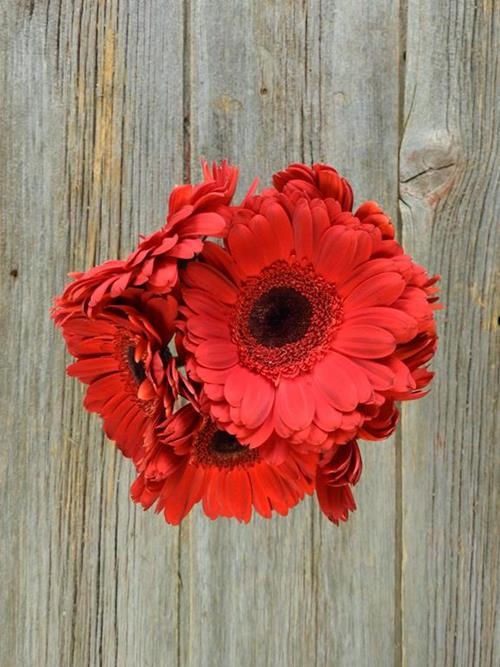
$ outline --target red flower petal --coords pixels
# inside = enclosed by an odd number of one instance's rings
[[[262,207],[262,212],[270,222],[276,239],[277,255],[277,259],[288,259],[293,249],[293,233],[289,217],[281,206],[273,200],[266,200]]]
[[[241,521],[248,523],[251,517],[252,505],[252,493],[247,472],[236,468],[229,471],[225,478],[225,502],[228,506],[230,515]]]
[[[407,342],[414,338],[418,332],[417,323],[414,318],[395,308],[386,307],[378,306],[380,307],[361,308],[356,310],[348,311],[346,315],[346,321],[351,325],[357,326],[362,325],[371,325],[385,329],[390,332],[398,343]]]
[[[346,228],[342,226],[336,226],[329,229],[321,238],[315,266],[316,270],[326,278],[336,283],[341,281],[352,272],[355,267],[369,258],[373,246],[370,237],[366,232]]]
[[[250,222],[249,226],[253,233],[257,242],[254,246],[254,251],[258,258],[260,266],[264,267],[281,258],[280,244],[272,225],[267,218],[262,215],[255,215]]]
[[[384,357],[392,353],[396,347],[396,343],[393,335],[385,330],[374,326],[364,325],[352,325],[344,324],[337,330],[333,344],[334,348],[339,351],[351,356],[368,359]]]
[[[207,340],[211,338],[219,338],[225,340],[230,341],[230,334],[229,325],[220,319],[212,318],[207,316],[191,317],[187,323],[188,330],[203,340]]]
[[[202,343],[197,349],[195,355],[198,362],[207,368],[218,369],[225,369],[234,366],[238,361],[238,355],[236,346],[229,342],[221,341],[216,339]]]
[[[114,357],[102,356],[85,359],[81,359],[68,366],[67,370],[67,374],[72,377],[76,377],[83,382],[88,384],[94,380],[118,369],[118,365]]]
[[[359,308],[365,308],[373,306],[389,306],[401,295],[405,287],[405,282],[399,273],[383,273],[363,282],[357,287],[353,291],[344,301],[345,310]]]
[[[257,275],[266,264],[266,260],[265,255],[261,253],[259,240],[247,225],[237,224],[232,227],[229,233],[227,241],[232,255],[237,264],[246,276]]]
[[[293,226],[295,243],[295,251],[298,259],[312,259],[314,246],[313,241],[314,236],[313,227],[313,222],[310,207],[306,200],[301,200],[296,207],[294,213],[292,222]]]
[[[367,359],[362,359],[358,358],[353,360],[354,363],[362,368],[375,389],[381,391],[386,391],[392,388],[394,383],[394,373],[391,368],[387,365],[387,362],[380,362]]]
[[[330,354],[313,369],[313,377],[317,386],[328,399],[331,404],[340,411],[349,411],[354,409],[358,403],[358,392],[356,386],[349,373],[349,369],[344,364],[341,355]]]
[[[254,429],[260,426],[269,415],[273,407],[275,392],[274,387],[267,379],[255,374],[250,374],[249,380],[245,386],[241,402],[241,418],[244,424],[250,429]]]
[[[326,484],[318,483],[316,490],[319,503],[322,511],[330,521],[338,525],[339,521],[347,521],[349,512],[356,511],[356,504],[351,490],[349,485],[339,486],[329,486]]]
[[[283,379],[279,383],[276,394],[276,404],[277,412],[281,420],[293,431],[298,431],[305,428],[311,424],[314,414],[315,406],[314,401],[307,383],[303,378]]]
[[[196,313],[202,314],[216,319],[223,320],[227,319],[228,309],[224,304],[216,301],[213,296],[200,289],[184,289],[182,293],[185,303]]]
[[[224,388],[225,396],[231,406],[240,406],[246,387],[252,378],[252,372],[242,366],[236,365],[231,371],[230,375],[229,375]]]
[[[190,263],[184,273],[184,279],[188,285],[192,285],[197,287],[201,285],[205,291],[210,292],[224,303],[230,305],[235,303],[237,299],[237,293],[234,285],[217,270],[205,264],[197,263]]]

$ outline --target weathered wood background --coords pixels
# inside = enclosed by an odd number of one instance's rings
[[[499,312],[494,295],[499,183],[498,62],[499,4],[490,0],[2,0],[0,36],[1,84],[0,90],[1,338],[0,667],[115,665],[384,667],[392,666],[499,666],[498,626],[499,504],[497,401]],[[229,158],[242,167],[242,190],[256,172],[264,179],[291,161],[325,161],[335,164],[353,183],[358,198],[378,198],[399,223],[399,236],[417,259],[442,276],[441,348],[435,364],[438,375],[429,398],[405,406],[399,432],[389,443],[364,443],[365,472],[357,490],[359,511],[340,529],[329,524],[309,499],[284,518],[241,525],[224,519],[212,524],[197,511],[179,528],[168,527],[152,512],[144,514],[127,499],[132,469],[102,437],[98,419],[81,409],[82,388],[63,374],[68,359],[47,315],[51,297],[62,289],[66,273],[130,252],[140,232],[148,233],[163,223],[168,189],[185,179],[199,178],[198,157]]]

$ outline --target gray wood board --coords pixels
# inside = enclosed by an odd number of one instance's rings
[[[174,664],[178,654],[178,530],[162,525],[157,516],[144,514],[128,500],[132,469],[102,436],[98,417],[84,414],[82,387],[63,374],[68,358],[48,316],[51,299],[64,286],[66,273],[130,251],[141,232],[149,232],[161,225],[165,215],[168,184],[183,180],[182,70],[182,4],[169,2],[169,21],[165,20],[165,3],[81,2],[11,3],[5,8],[1,34],[3,71],[1,126],[2,240],[2,378],[1,489],[2,497],[0,558],[2,575],[0,665],[8,667],[43,665],[139,665]]]
[[[441,290],[446,309],[439,318],[441,339],[435,367],[438,376],[426,400],[405,406],[402,429],[402,661],[407,665],[499,665],[498,625],[497,629],[499,545],[498,514],[499,463],[498,446],[498,359],[499,305],[495,271],[498,261],[499,187],[498,48],[499,15],[492,2],[440,2],[412,0],[408,5],[400,193],[404,244],[417,260],[442,275]]]

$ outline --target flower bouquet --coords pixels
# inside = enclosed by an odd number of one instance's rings
[[[143,239],[126,260],[111,260],[80,274],[75,272],[51,312],[74,359],[67,372],[88,385],[83,406],[101,416],[105,433],[134,464],[137,472],[130,497],[145,508],[154,506],[170,524],[178,524],[197,502],[209,518],[232,517],[248,523],[254,510],[262,516],[284,515],[308,494],[315,493],[323,513],[336,524],[356,508],[352,488],[360,478],[362,464],[358,439],[381,440],[393,433],[399,417],[397,402],[423,397],[433,374],[426,368],[436,349],[436,280],[410,258],[395,239],[392,221],[374,201],[363,202],[353,213],[353,194],[349,183],[330,166],[294,164],[273,176],[273,186],[257,194],[255,181],[241,203],[233,204],[239,170],[225,162],[211,166],[203,162],[203,182],[173,188],[165,226]]]

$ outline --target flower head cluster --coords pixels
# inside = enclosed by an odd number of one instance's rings
[[[353,211],[353,194],[349,183],[330,166],[294,164],[273,176],[273,186],[256,195],[253,187],[239,206],[232,203],[238,170],[224,162],[211,168],[203,163],[203,183],[173,188],[165,227],[143,239],[127,260],[112,260],[77,275],[56,300],[52,314],[76,360],[67,371],[88,385],[84,406],[102,417],[105,433],[135,465],[138,473],[130,494],[144,509],[154,505],[169,523],[178,524],[197,502],[211,519],[222,516],[248,521],[253,510],[267,518],[274,511],[284,515],[307,494],[316,493],[322,512],[336,524],[356,508],[352,490],[363,469],[357,439],[382,440],[394,432],[398,419],[397,402],[422,397],[433,374],[426,368],[436,349],[437,276],[431,277],[405,253],[395,238],[391,220],[375,202],[366,202]]]

